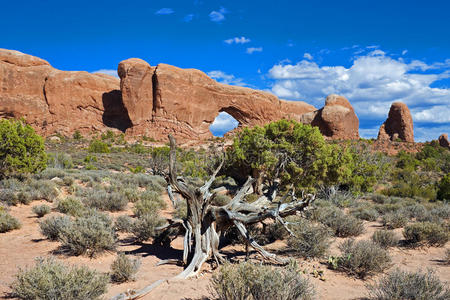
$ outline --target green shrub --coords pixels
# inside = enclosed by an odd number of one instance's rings
[[[351,211],[351,214],[355,217],[362,220],[371,221],[376,221],[379,215],[376,209],[372,208],[363,207],[359,207]]]
[[[158,193],[152,191],[148,191],[143,193],[140,195],[140,200],[138,200],[135,204],[134,208],[134,212],[137,217],[139,217],[146,214],[154,212],[158,212],[160,209],[165,208],[166,205]]]
[[[387,248],[396,246],[399,243],[399,239],[394,232],[386,230],[378,230],[373,233],[372,237],[371,237],[373,242],[386,249]]]
[[[295,235],[290,237],[288,241],[288,246],[292,249],[298,254],[304,257],[322,257],[327,251],[329,247],[330,243],[330,233],[328,229],[322,225],[317,225],[305,220],[298,222],[290,228]]]
[[[357,236],[364,232],[364,227],[362,221],[357,219],[351,215],[347,215],[342,211],[333,207],[325,207],[319,209],[318,221],[319,221],[329,227],[334,231],[335,236],[340,237],[344,237]]]
[[[432,245],[440,247],[445,245],[449,238],[449,232],[447,228],[440,224],[433,223],[429,222],[417,222],[419,223],[410,224],[404,228],[403,233],[407,243],[412,244],[417,244],[426,243],[432,246]]]
[[[66,228],[71,226],[72,221],[71,220],[68,216],[51,216],[46,219],[42,221],[39,222],[40,230],[42,234],[50,240],[56,241],[59,237],[63,231],[65,231]]]
[[[111,266],[111,270],[110,272],[111,276],[111,280],[114,282],[120,283],[135,280],[135,276],[138,270],[141,262],[137,259],[133,259],[128,258],[124,253],[120,253],[114,261]]]
[[[70,300],[99,299],[107,290],[108,277],[104,274],[91,270],[86,267],[77,267],[73,266],[69,267],[53,259],[39,259],[37,263],[34,267],[27,269],[20,269],[15,280],[11,286],[13,296],[20,299],[35,300],[44,300],[65,299]]]
[[[20,222],[15,218],[9,214],[5,211],[4,210],[0,210],[0,233],[2,233],[10,231],[15,229],[19,229],[21,226]]]
[[[140,216],[133,224],[131,228],[131,233],[135,236],[136,240],[142,242],[147,240],[155,236],[155,228],[162,225],[163,221],[161,219],[155,211]]]
[[[83,137],[79,130],[76,130],[73,134],[73,136],[72,136],[74,140],[81,140]]]
[[[85,254],[91,257],[95,256],[98,253],[105,251],[111,251],[115,249],[116,238],[116,234],[113,228],[110,218],[106,215],[93,211],[88,214],[89,215],[77,218],[68,226],[63,229],[58,236],[58,240],[61,242],[63,250],[72,255],[83,255]]]
[[[41,199],[46,200],[50,202],[53,202],[58,196],[59,195],[59,191],[55,182],[50,180],[38,180],[31,182],[30,186],[34,189],[34,193],[33,198],[36,199]]]
[[[50,213],[51,209],[48,205],[42,204],[43,205],[33,206],[32,211],[40,218],[46,215],[46,214]]]
[[[79,198],[73,197],[68,197],[59,201],[58,202],[58,206],[57,204],[56,210],[62,213],[70,215],[75,217],[83,215],[86,210],[85,206],[83,204]]]
[[[412,300],[443,300],[450,299],[450,290],[447,284],[443,283],[430,269],[427,273],[417,272],[408,272],[397,269],[383,277],[375,284],[368,286],[370,299],[379,300],[393,299]]]
[[[18,204],[19,202],[18,196],[13,189],[3,189],[1,190],[0,191],[0,202],[1,202],[7,205],[12,205],[14,206]]]
[[[294,266],[281,269],[262,265],[256,265],[249,262],[245,262],[236,265],[228,263],[222,266],[218,272],[214,274],[211,280],[211,288],[217,295],[218,299],[223,300],[233,299],[264,300],[274,299],[275,300],[295,300],[293,299],[306,300],[313,299],[315,294],[314,288],[308,280],[303,278],[297,268]]]
[[[364,240],[355,242],[355,241],[351,239],[343,242],[339,247],[341,255],[338,259],[338,268],[343,270],[352,275],[356,275],[360,278],[364,278],[384,270],[389,266],[391,260],[387,251],[371,241]]]
[[[116,192],[111,192],[109,193],[103,190],[91,189],[87,194],[84,200],[84,204],[91,208],[107,211],[115,212],[116,211],[120,211],[124,210],[128,203],[127,199],[122,193]]]
[[[123,232],[127,233],[131,231],[133,224],[133,219],[130,217],[126,215],[122,215],[117,217],[114,223],[114,227],[115,231],[119,232]]]
[[[63,169],[69,169],[74,167],[73,163],[72,158],[69,154],[65,153],[49,153],[47,163],[50,168]]]
[[[437,198],[437,199],[442,200],[450,200],[450,173],[446,175],[440,180],[440,181],[438,185]]]
[[[382,220],[383,226],[393,229],[397,228],[401,228],[405,226],[408,222],[408,218],[402,210],[397,211],[393,212],[387,214],[382,217]]]
[[[94,139],[96,140],[92,140],[89,146],[88,151],[92,153],[110,153],[110,149],[108,144],[100,140]]]
[[[34,129],[30,125],[25,125],[20,121],[2,119],[0,122],[0,177],[26,173],[35,173],[43,170],[46,168],[47,156],[45,151],[43,138],[35,133]]]

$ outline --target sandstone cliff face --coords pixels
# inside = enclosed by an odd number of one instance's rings
[[[386,120],[381,126],[378,135],[378,140],[387,140],[394,141],[399,140],[407,142],[414,142],[413,122],[411,114],[407,105],[401,102],[394,102],[391,106],[388,116]]]
[[[285,118],[292,119],[317,126],[326,137],[333,139],[359,139],[358,128],[359,122],[351,105],[344,97],[333,95],[327,97],[324,108],[318,110],[307,103],[280,100],[272,94],[247,88],[226,85],[218,83],[199,70],[191,69],[182,69],[164,64],[152,67],[145,61],[134,58],[122,61],[117,68],[120,79],[106,75],[83,72],[68,72],[55,69],[47,62],[41,59],[15,51],[0,49],[0,117],[24,117],[40,134],[49,135],[58,132],[69,136],[76,130],[86,133],[114,128],[133,136],[144,135],[163,141],[169,132],[182,141],[207,139],[212,136],[208,128],[220,112],[227,112],[237,120],[240,126],[264,125],[269,122]]]
[[[353,108],[349,102],[345,97],[333,94],[330,94],[325,101],[325,106],[321,109],[302,115],[300,121],[304,123],[319,127],[320,131],[326,138],[342,140],[348,140],[359,139],[359,120],[356,115]]]
[[[441,146],[450,150],[450,143],[448,139],[448,135],[446,134],[441,134],[438,139],[438,141],[440,145]]]

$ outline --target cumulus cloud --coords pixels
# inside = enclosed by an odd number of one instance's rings
[[[240,78],[236,78],[234,75],[225,73],[225,72],[219,70],[215,70],[207,73],[207,75],[214,79],[220,83],[232,85],[241,86],[249,86]]]
[[[156,15],[167,15],[175,13],[173,12],[175,11],[171,8],[162,8],[155,12]]]
[[[225,8],[223,7],[219,7],[221,8],[217,11],[212,11],[209,15],[211,21],[216,22],[220,22],[224,20],[225,20],[225,14],[229,13],[227,12],[229,11]]]
[[[332,93],[341,94],[350,100],[361,120],[376,120],[382,122],[386,117],[391,103],[395,101],[402,101],[410,107],[414,122],[430,126],[428,123],[442,124],[446,123],[450,126],[450,88],[432,88],[432,84],[442,79],[450,78],[450,60],[429,64],[416,60],[408,62],[401,58],[396,59],[389,56],[376,46],[369,46],[370,52],[365,55],[355,57],[351,66],[347,68],[343,66],[320,66],[315,62],[308,59],[302,60],[296,64],[276,64],[269,71],[269,75],[274,81],[271,91],[278,96],[286,99],[303,100],[311,103],[318,107],[322,106],[326,96]]]
[[[117,70],[109,69],[101,69],[99,70],[91,72],[94,73],[100,73],[105,74],[119,78],[118,73],[117,75]]]
[[[263,50],[263,48],[261,47],[250,47],[246,49],[246,53],[249,54],[253,54],[255,52],[262,52]]]
[[[226,112],[220,112],[219,114],[214,121],[210,126],[210,131],[216,136],[222,136],[227,132],[239,126],[239,122]]]
[[[313,56],[309,53],[304,53],[303,57],[306,59],[311,60],[313,60]]]
[[[242,44],[249,43],[251,40],[247,38],[242,36],[243,37],[236,37],[225,40],[223,41],[228,44],[234,44],[232,43],[238,44]]]

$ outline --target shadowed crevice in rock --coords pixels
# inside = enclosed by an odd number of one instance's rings
[[[102,98],[103,103],[104,111],[102,118],[104,124],[109,127],[117,129],[124,132],[133,125],[132,124],[127,111],[122,101],[121,90],[111,90],[113,91],[103,93]]]

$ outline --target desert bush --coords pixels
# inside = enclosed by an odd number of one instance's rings
[[[214,274],[211,280],[211,288],[217,295],[218,299],[223,300],[234,299],[263,300],[270,299],[279,300],[304,299],[302,300],[313,299],[315,292],[314,288],[308,280],[303,278],[295,267],[277,268],[261,265],[256,265],[249,262],[245,262],[236,265],[228,263],[222,266],[218,272]]]
[[[18,197],[14,190],[10,189],[3,189],[1,190],[0,191],[0,202],[1,202],[8,205],[16,205],[20,202],[19,201]]]
[[[34,173],[44,170],[46,167],[47,156],[45,151],[43,138],[35,133],[34,129],[29,125],[24,125],[22,121],[2,119],[0,122],[0,177],[7,177],[15,174]]]
[[[13,296],[21,299],[34,300],[46,300],[63,299],[72,300],[99,299],[107,290],[108,276],[85,267],[68,266],[53,259],[38,259],[37,263],[34,267],[26,269],[20,269],[15,280],[11,286]]]
[[[211,204],[214,205],[218,206],[222,206],[228,204],[231,200],[232,199],[228,196],[223,194],[217,194],[215,198],[213,200]]]
[[[375,284],[368,286],[370,299],[379,300],[391,299],[414,300],[441,300],[450,299],[450,290],[448,286],[438,278],[439,277],[429,270],[425,273],[419,272],[408,272],[397,269],[382,278]]]
[[[66,198],[59,201],[57,205],[56,210],[62,213],[70,215],[75,217],[83,215],[86,210],[85,206],[83,204],[79,198],[70,196]]]
[[[299,255],[305,257],[322,257],[327,251],[329,247],[330,243],[330,234],[329,229],[321,224],[315,224],[307,220],[303,220],[290,227],[295,235],[290,237],[288,241],[289,247],[293,250]]]
[[[113,228],[111,220],[107,215],[93,211],[85,216],[77,218],[61,231],[57,238],[61,242],[63,250],[69,254],[74,255],[83,255],[85,254],[91,257],[95,256],[98,253],[105,251],[111,251],[115,249],[116,238],[116,234]]]
[[[449,173],[443,177],[440,181],[438,185],[437,198],[437,199],[442,200],[450,200],[450,173]]]
[[[359,219],[369,221],[376,221],[379,215],[376,209],[369,207],[359,207],[357,208],[352,210],[351,213],[353,216]]]
[[[400,211],[402,211],[410,218],[414,218],[418,220],[422,220],[428,217],[428,210],[421,204],[412,204],[414,205],[409,205],[405,207]]]
[[[140,216],[133,224],[131,228],[131,233],[135,236],[136,240],[142,242],[154,237],[155,233],[155,228],[159,226],[163,223],[162,219],[158,216],[157,212],[154,211],[147,214]]]
[[[40,218],[46,215],[46,214],[50,213],[51,209],[48,205],[42,204],[43,205],[33,206],[32,211]]]
[[[33,198],[36,199],[43,199],[52,202],[58,197],[59,193],[56,183],[50,180],[35,180],[37,181],[32,181],[30,184],[33,189],[34,189],[34,193]]]
[[[384,204],[376,204],[374,208],[382,215],[397,211],[400,209],[401,209],[401,205],[398,203],[386,203]]]
[[[448,228],[440,224],[433,223],[429,222],[417,222],[419,223],[410,224],[404,228],[403,233],[407,243],[412,245],[426,243],[431,246],[436,246],[440,247],[445,245],[449,238],[449,233]]]
[[[322,207],[324,208],[319,208],[318,221],[331,228],[334,232],[335,236],[340,237],[344,237],[357,236],[364,232],[364,227],[362,221],[357,219],[351,215],[347,215],[341,210],[334,207]]]
[[[140,195],[140,200],[138,200],[135,204],[134,208],[134,212],[137,217],[139,217],[146,214],[154,212],[158,212],[160,209],[165,208],[166,205],[158,193],[151,191],[146,191]]]
[[[450,249],[446,249],[444,260],[444,263],[448,265],[450,265]]]
[[[50,216],[44,220],[39,222],[40,230],[42,234],[50,240],[54,241],[58,239],[61,234],[65,229],[65,228],[70,227],[72,222],[70,218],[67,216]]]
[[[52,168],[61,169],[69,169],[74,167],[73,163],[72,158],[69,154],[65,153],[49,153],[47,163],[48,167]]]
[[[2,233],[10,231],[15,229],[19,229],[21,226],[20,222],[15,218],[9,214],[4,210],[0,210],[0,233]]]
[[[110,149],[108,144],[100,140],[95,139],[91,141],[89,146],[88,151],[92,153],[110,153]]]
[[[449,219],[450,217],[450,204],[446,203],[445,204],[439,205],[438,206],[431,209],[430,213],[435,216],[440,217],[438,218]]]
[[[403,210],[399,210],[399,211],[392,212],[387,214],[382,217],[382,222],[383,226],[393,229],[398,228],[404,227],[408,222],[408,219]]]
[[[364,240],[355,242],[354,240],[350,239],[339,245],[339,248],[341,252],[341,256],[339,256],[337,264],[338,268],[352,275],[356,275],[360,278],[364,278],[375,273],[381,272],[389,266],[391,260],[387,251],[371,241]]]
[[[128,258],[125,254],[122,253],[121,252],[113,262],[111,266],[111,272],[110,270],[111,280],[114,282],[120,283],[134,280],[137,272],[140,266],[140,261],[137,259],[132,259]]]
[[[124,210],[129,201],[127,199],[122,193],[114,192],[107,193],[105,190],[91,189],[86,193],[83,203],[88,207],[106,211],[112,211],[112,212]]]
[[[365,198],[369,199],[376,203],[380,204],[384,204],[387,201],[388,197],[384,195],[380,194],[369,194],[365,196]]]
[[[394,247],[394,246],[398,245],[399,241],[399,239],[394,232],[386,230],[378,230],[373,233],[373,234],[371,238],[373,242],[384,248]]]
[[[133,219],[130,217],[126,215],[122,215],[117,217],[114,223],[114,227],[115,231],[120,232],[130,232],[133,225]]]
[[[138,201],[141,193],[135,188],[124,188],[121,192],[126,198],[128,201],[129,202],[134,202]]]
[[[326,200],[327,201],[340,208],[343,208],[348,207],[354,205],[355,201],[355,198],[351,192],[347,191],[339,190],[340,189],[334,186],[330,186],[332,187],[323,188],[320,190],[319,197]]]

